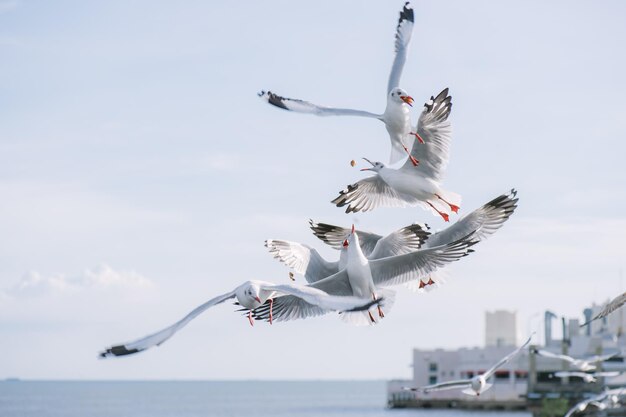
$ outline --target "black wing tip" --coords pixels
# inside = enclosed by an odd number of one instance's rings
[[[284,103],[288,99],[278,95],[268,90],[268,91],[263,90],[257,95],[262,98],[263,98],[270,104],[277,107],[281,108],[285,110],[290,110]]]
[[[400,15],[398,25],[400,25],[404,21],[409,21],[413,23],[414,21],[414,12],[411,6],[410,7],[410,2],[406,1],[404,5],[403,9],[400,13]]]
[[[141,351],[140,349],[128,349],[123,345],[117,345],[107,349],[99,354],[99,358],[105,358],[117,356],[123,356],[137,353]]]

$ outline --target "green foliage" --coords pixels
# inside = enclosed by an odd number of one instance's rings
[[[540,417],[561,417],[570,409],[569,404],[567,400],[563,398],[544,398],[542,401],[542,407],[540,413],[539,412]]]

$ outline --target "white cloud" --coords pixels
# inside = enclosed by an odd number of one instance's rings
[[[91,289],[110,288],[147,288],[153,285],[151,281],[135,271],[117,271],[107,265],[103,264],[93,269],[86,269],[80,274],[73,276],[68,276],[61,274],[46,276],[36,271],[30,271],[23,276],[18,283],[4,291],[5,296],[20,297],[40,296],[52,293],[59,293],[74,292]]]

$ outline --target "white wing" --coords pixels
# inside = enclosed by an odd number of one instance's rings
[[[402,255],[395,256],[373,260],[369,262],[373,280],[375,285],[380,286],[389,286],[403,283],[423,277],[446,264],[457,260],[467,255],[473,251],[469,248],[477,242],[469,235],[455,242],[445,245],[427,249],[424,249]]]
[[[592,319],[587,322],[583,323],[580,327],[582,327],[594,321],[602,318],[608,315],[626,303],[626,293],[622,293],[610,302]]]
[[[463,388],[471,386],[471,380],[454,380],[456,381],[451,381],[419,387],[415,388],[407,387],[403,387],[404,390],[414,391],[427,393],[433,391],[437,391],[455,389]]]
[[[532,334],[524,344],[503,358],[483,374],[485,379],[490,378],[496,370],[514,357],[522,351],[526,347],[527,347],[531,340]]]
[[[300,243],[279,240],[267,239],[265,245],[274,257],[304,276],[307,282],[315,282],[334,274],[338,271],[338,262],[329,262],[322,258],[316,250]]]
[[[341,250],[343,241],[351,234],[351,229],[323,223],[319,223],[309,220],[310,226],[315,236],[335,249]],[[357,228],[361,249],[366,257],[373,251],[377,242],[383,237],[377,234],[362,231]]]
[[[596,375],[594,374],[588,374],[584,372],[568,371],[559,371],[554,373],[555,376],[560,378],[571,377],[576,377],[587,380],[594,377]]]
[[[407,56],[407,52],[413,29],[414,23],[414,16],[413,9],[409,6],[409,2],[406,2],[400,14],[395,37],[395,56],[388,81],[387,94],[394,88],[399,86],[400,80]]]
[[[143,351],[151,347],[160,345],[174,335],[178,331],[190,322],[190,321],[209,308],[213,306],[235,297],[235,290],[211,299],[193,310],[182,319],[170,326],[162,330],[138,340],[120,345],[113,346],[100,353],[100,357],[104,358],[109,357],[127,355]]]
[[[545,350],[538,349],[534,349],[534,353],[539,356],[551,358],[564,360],[568,362],[573,363],[577,360],[567,355],[560,354],[556,354]]]
[[[313,114],[319,116],[353,116],[373,118],[382,120],[382,115],[360,110],[340,108],[334,108],[317,105],[303,100],[287,98],[280,96],[270,91],[261,91],[258,95],[270,104],[274,106],[282,109],[299,113]]]
[[[587,358],[584,359],[584,361],[591,364],[605,361],[617,355],[620,352],[614,352],[614,353],[602,355],[597,355]]]
[[[442,181],[444,171],[449,159],[449,150],[451,139],[452,130],[450,121],[448,119],[452,107],[451,98],[448,94],[448,89],[446,88],[436,97],[431,97],[430,101],[426,103],[418,121],[417,132],[426,143],[420,143],[416,140],[413,141],[413,146],[411,150],[411,155],[419,161],[419,165],[415,168],[409,159],[400,169],[406,172],[428,178],[438,182]]]
[[[412,224],[391,233],[378,241],[374,249],[369,256],[365,255],[368,259],[372,260],[409,253],[420,249],[425,241],[429,238],[430,233],[422,228],[420,224]],[[359,233],[359,238],[362,238]]]
[[[517,207],[518,198],[516,190],[512,190],[509,194],[502,195],[494,199],[460,219],[454,224],[439,232],[430,235],[424,245],[424,248],[437,246],[454,241],[466,235],[472,231],[476,231],[474,238],[478,240],[482,240],[494,233],[506,222],[513,213]]]
[[[330,201],[338,207],[348,206],[345,211],[346,213],[372,210],[378,207],[403,207],[420,203],[419,199],[404,194],[400,195],[377,175],[361,180],[354,184],[346,186],[348,187],[341,191],[338,197]]]
[[[374,301],[369,298],[365,299],[354,296],[343,296],[331,295],[319,289],[310,286],[306,286],[291,284],[265,284],[260,287],[269,291],[274,291],[275,293],[297,297],[310,304],[325,310],[342,312],[353,311],[359,311],[366,310],[378,301]]]
[[[294,295],[285,295],[276,298],[272,301],[271,306],[269,301],[252,311],[253,317],[257,320],[269,320],[271,307],[273,321],[285,321],[317,316],[329,313],[330,310],[322,308],[315,304],[310,303],[303,299]],[[326,293],[338,296],[352,296],[353,293],[346,270],[343,270],[331,276],[309,285],[309,286],[323,291]]]

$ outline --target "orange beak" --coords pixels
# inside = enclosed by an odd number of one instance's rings
[[[402,100],[407,104],[412,107],[414,100],[411,96],[400,96],[401,100]]]

